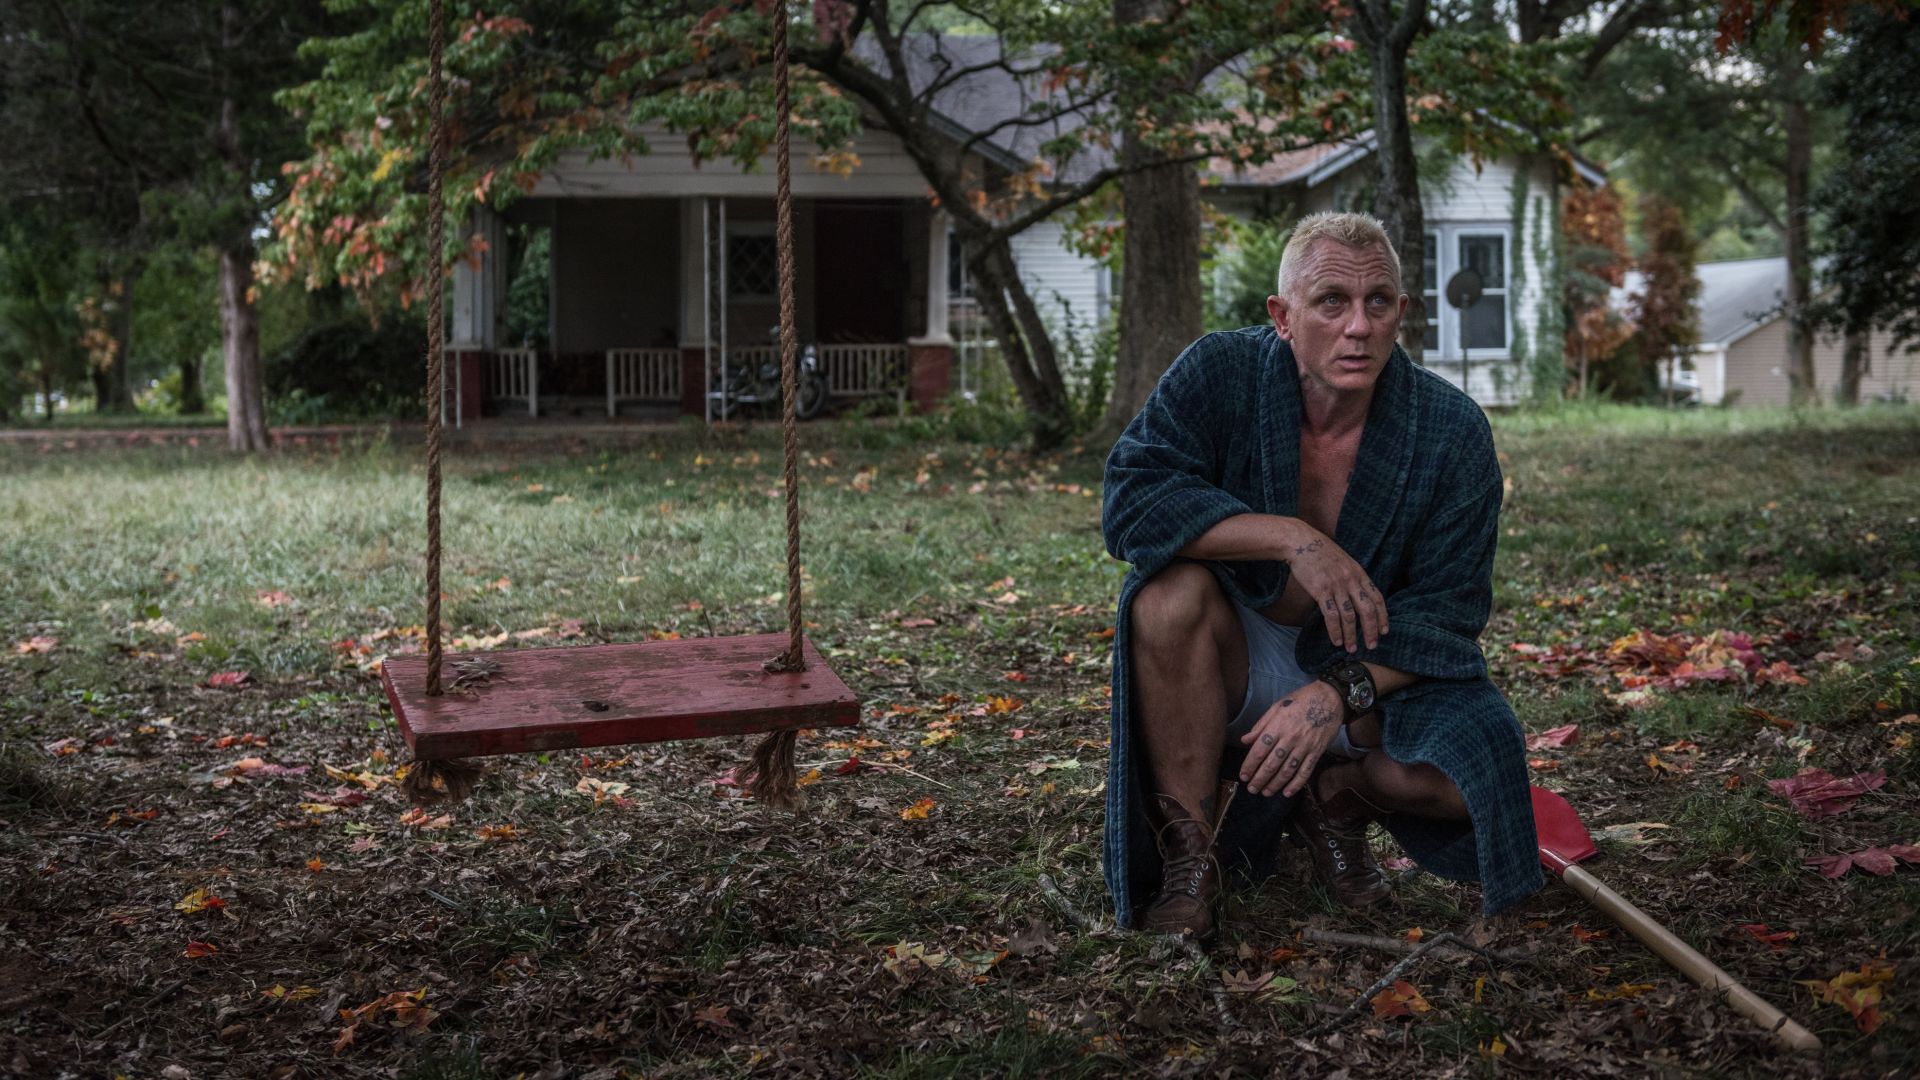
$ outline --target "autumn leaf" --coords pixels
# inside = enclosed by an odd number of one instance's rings
[[[1375,1016],[1382,1019],[1428,1012],[1432,1007],[1414,986],[1405,980],[1401,980],[1372,997],[1371,1002]]]
[[[989,715],[1008,714],[1018,711],[1026,704],[1019,698],[1007,696],[990,696],[986,703],[986,709]]]
[[[856,754],[833,769],[836,775],[847,775],[859,772],[864,766],[860,758]]]
[[[275,1000],[284,1001],[294,1001],[305,1000],[318,996],[320,992],[316,987],[304,985],[289,990],[281,984],[276,984],[269,989],[262,991],[262,995]]]
[[[502,824],[500,825],[486,825],[476,830],[476,836],[484,840],[507,840],[518,839],[521,835],[514,824]]]
[[[1813,991],[1816,1002],[1835,1004],[1847,1010],[1855,1019],[1858,1029],[1864,1033],[1872,1033],[1881,1021],[1878,1007],[1884,999],[1894,973],[1893,965],[1885,960],[1869,960],[1861,964],[1857,971],[1844,972],[1828,980],[1798,980]]]
[[[1764,923],[1753,924],[1741,924],[1740,928],[1757,941],[1767,944],[1776,951],[1784,949],[1786,942],[1798,939],[1795,931],[1773,931]]]
[[[237,690],[252,684],[254,680],[251,673],[243,671],[229,671],[215,674],[209,677],[201,686],[205,688]]]
[[[188,958],[203,958],[219,952],[218,947],[208,942],[193,940],[189,940],[182,955]]]
[[[820,769],[816,767],[811,769],[805,774],[797,778],[796,782],[797,786],[803,787],[818,783],[822,778],[822,773]]]
[[[926,820],[930,811],[935,807],[936,803],[932,798],[921,798],[910,806],[900,811],[900,817],[906,821]]]
[[[203,887],[192,891],[174,905],[175,909],[186,914],[194,914],[204,911],[225,908],[225,901],[212,894]]]
[[[1585,1000],[1594,1001],[1625,1000],[1631,999],[1656,988],[1656,983],[1631,983],[1623,982],[1612,988],[1598,987],[1588,989],[1585,993]]]
[[[1885,770],[1863,772],[1844,778],[1837,778],[1822,768],[1806,767],[1793,777],[1768,781],[1769,790],[1787,798],[1793,808],[1808,818],[1816,819],[1841,813],[1850,808],[1859,797],[1884,785],[1886,778]]]
[[[292,603],[292,597],[284,591],[274,590],[258,590],[256,596],[257,602],[262,606],[270,609],[286,606]]]
[[[1572,745],[1578,741],[1580,730],[1579,724],[1568,724],[1526,737],[1526,749],[1535,751]]]
[[[59,639],[51,636],[35,636],[24,641],[17,643],[14,648],[15,653],[19,655],[44,654],[49,652],[59,645]]]
[[[322,872],[325,868],[325,864],[319,856],[315,856],[306,861],[306,865],[309,870],[316,873]]]
[[[429,815],[424,808],[416,806],[410,808],[399,816],[400,824],[431,830],[448,828],[452,822],[452,816],[448,814],[436,816]]]
[[[1605,939],[1608,935],[1608,931],[1604,929],[1598,930],[1589,930],[1576,923],[1570,930],[1571,935],[1583,943]]]
[[[607,801],[615,801],[617,805],[624,805],[625,800],[621,799],[630,788],[629,784],[622,782],[607,782],[592,778],[582,778],[575,786],[574,791],[592,797],[596,806]]]
[[[1850,853],[1814,857],[1806,860],[1803,865],[1820,871],[1823,876],[1830,879],[1841,877],[1855,867],[1879,876],[1890,876],[1897,867],[1896,860],[1911,864],[1920,862],[1920,846],[1902,844],[1883,847],[1873,847]]]

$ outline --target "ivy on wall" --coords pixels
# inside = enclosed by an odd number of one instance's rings
[[[1560,300],[1564,290],[1563,245],[1558,213],[1553,212],[1551,190],[1537,194],[1532,191],[1531,174],[1537,159],[1522,156],[1517,163],[1510,191],[1510,216],[1517,247],[1530,251],[1542,278],[1534,308],[1531,333],[1522,316],[1521,298],[1527,283],[1525,258],[1511,259],[1509,295],[1516,299],[1510,307],[1510,367],[1505,371],[1496,367],[1496,377],[1517,375],[1525,382],[1529,395],[1537,401],[1558,399],[1564,380],[1564,346],[1565,322]]]

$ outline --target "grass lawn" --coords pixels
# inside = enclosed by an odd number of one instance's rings
[[[1846,413],[1586,411],[1512,415],[1495,422],[1510,484],[1487,652],[1530,732],[1578,725],[1577,741],[1531,752],[1538,781],[1564,792],[1604,840],[1591,870],[1826,1040],[1823,1060],[1794,1060],[1557,885],[1491,922],[1478,918],[1478,890],[1396,865],[1394,902],[1364,917],[1334,908],[1291,855],[1280,878],[1232,892],[1221,937],[1204,958],[1108,926],[1099,866],[1112,606],[1124,573],[1100,544],[1098,455],[1036,459],[909,426],[812,428],[804,466],[810,633],[865,702],[865,726],[801,739],[807,808],[769,813],[724,782],[749,741],[712,741],[497,759],[474,801],[419,814],[387,782],[404,752],[373,673],[381,658],[418,648],[424,519],[419,451],[375,442],[235,459],[210,446],[42,453],[0,447],[0,874],[0,1067],[28,1075],[405,1077],[1020,1076],[1323,1074],[1909,1075],[1920,1068],[1920,867],[1872,858],[1830,879],[1806,859],[1920,841],[1920,659],[1920,411]],[[784,625],[777,431],[460,457],[447,479],[446,618],[463,648],[773,631]],[[1521,955],[1496,969],[1436,951],[1405,976],[1430,1008],[1406,1017],[1361,1017],[1309,1043],[1291,1037],[1353,1001],[1396,957],[1300,939],[1304,928],[1386,935],[1455,931]],[[1838,813],[1808,818],[1767,784],[1809,766],[1886,779]]]

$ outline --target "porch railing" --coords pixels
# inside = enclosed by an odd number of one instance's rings
[[[486,353],[486,393],[489,398],[497,400],[518,400],[527,402],[530,417],[538,417],[538,376],[537,351],[531,348],[502,348]]]
[[[608,350],[606,354],[606,401],[608,418],[615,417],[617,401],[627,400],[649,402],[677,402],[681,396],[682,357],[678,348],[623,348]]]
[[[827,382],[830,396],[852,397],[894,395],[904,403],[907,391],[909,367],[908,349],[905,344],[834,344],[820,346],[818,358]]]

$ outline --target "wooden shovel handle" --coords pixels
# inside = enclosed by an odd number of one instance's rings
[[[1732,1007],[1771,1032],[1787,1046],[1798,1052],[1817,1053],[1823,1048],[1819,1039],[1657,922],[1577,865],[1568,865],[1562,873],[1562,881],[1627,930],[1642,943],[1700,985],[1719,992]]]

